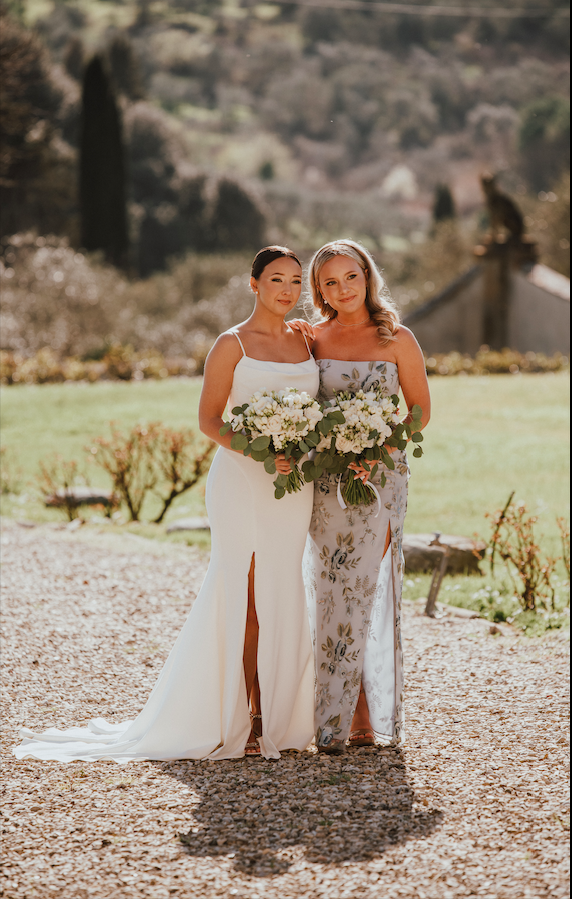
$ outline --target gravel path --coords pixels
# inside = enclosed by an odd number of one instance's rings
[[[286,754],[280,761],[242,760],[225,762],[50,764],[29,760],[17,762],[10,753],[19,726],[69,726],[99,715],[117,721],[136,715],[144,702],[202,581],[207,559],[196,550],[142,540],[41,527],[26,529],[9,522],[3,529],[4,653],[3,835],[5,870],[2,895],[11,899],[157,899],[330,897],[336,899],[407,897],[411,899],[532,899],[568,897],[567,860],[567,642],[559,632],[537,641],[519,637],[507,626],[493,637],[486,622],[449,617],[428,621],[411,602],[404,612],[407,743],[404,751],[360,749],[331,760],[312,751]]]

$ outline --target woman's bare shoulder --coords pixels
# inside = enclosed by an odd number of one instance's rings
[[[237,362],[243,355],[242,349],[236,334],[236,328],[231,331],[226,331],[219,335],[212,347],[209,353],[210,360],[217,362],[225,360],[232,364]]]
[[[397,329],[394,335],[395,338],[394,345],[405,350],[409,349],[418,348],[419,345],[412,331],[404,325],[400,324]]]

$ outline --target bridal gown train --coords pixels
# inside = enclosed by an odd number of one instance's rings
[[[233,451],[218,448],[207,480],[206,501],[212,536],[211,560],[205,579],[189,615],[143,710],[135,720],[114,724],[95,718],[87,726],[61,731],[54,728],[40,734],[22,728],[23,742],[13,750],[18,758],[64,761],[105,759],[123,763],[136,760],[217,759],[242,758],[251,728],[244,676],[243,655],[246,622],[248,576],[253,554],[255,559],[255,601],[259,625],[258,670],[264,735],[260,739],[262,756],[279,759],[281,749],[304,750],[313,738],[314,663],[302,574],[302,558],[312,510],[313,485],[305,485],[300,492],[275,500],[273,480],[262,464]],[[230,408],[248,401],[256,391],[296,388],[316,396],[319,383],[318,369],[312,355],[303,363],[278,363],[250,358],[244,353],[236,367],[229,402]]]

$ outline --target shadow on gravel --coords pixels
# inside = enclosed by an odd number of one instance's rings
[[[303,849],[307,862],[336,864],[365,862],[380,856],[390,846],[425,837],[439,825],[443,817],[441,810],[418,804],[408,780],[404,754],[401,750],[377,747],[373,749],[355,749],[338,758],[320,756],[315,753],[287,753],[278,761],[254,759],[219,762],[186,762],[158,764],[162,771],[190,787],[200,799],[187,832],[178,835],[182,850],[193,857],[232,857],[236,870],[256,876],[272,876],[286,872],[293,861],[293,850]]]

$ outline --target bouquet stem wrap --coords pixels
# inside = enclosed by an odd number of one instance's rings
[[[377,518],[381,510],[381,498],[376,486],[369,481],[363,482],[357,478],[352,470],[349,470],[344,492],[349,504],[354,505],[362,504],[367,505],[371,504],[375,498],[377,501],[377,510],[374,517]],[[337,493],[338,503],[344,511],[347,507],[342,490],[342,476],[341,473],[338,479]]]

